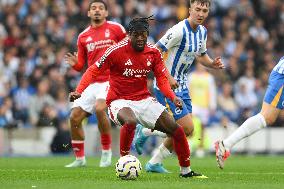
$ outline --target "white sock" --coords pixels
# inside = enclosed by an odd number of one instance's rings
[[[191,171],[190,167],[180,167],[180,171],[182,175],[184,175],[190,172],[191,172]]]
[[[111,149],[105,150],[102,149],[102,153],[112,153],[112,150]]]
[[[156,130],[152,131],[152,130],[147,128],[143,128],[142,131],[142,133],[146,136],[159,136],[163,138],[166,138],[167,136],[167,134]]]
[[[223,140],[224,147],[228,150],[232,148],[235,144],[244,138],[249,136],[263,128],[266,127],[266,122],[264,117],[260,113],[256,115],[247,119],[237,130],[230,135],[227,139]]]
[[[162,163],[162,160],[171,155],[172,153],[165,147],[163,143],[159,146],[159,148],[158,149],[150,160],[149,163],[154,164],[158,163]]]
[[[85,160],[85,156],[81,157],[76,157],[76,160],[84,161]]]

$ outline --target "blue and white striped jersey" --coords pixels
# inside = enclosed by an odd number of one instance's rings
[[[284,74],[284,55],[279,61],[275,67],[274,66],[273,70],[281,74]]]
[[[163,51],[168,53],[165,62],[167,68],[171,74],[180,85],[180,90],[185,87],[186,87],[187,83],[187,75],[190,67],[194,60],[196,56],[199,56],[205,54],[207,50],[206,46],[207,36],[207,31],[205,27],[201,25],[194,31],[191,27],[187,18],[172,27],[166,33],[157,43],[156,45],[162,49]]]

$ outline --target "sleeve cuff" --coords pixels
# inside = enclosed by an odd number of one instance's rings
[[[165,47],[167,46],[164,46],[159,40],[156,44],[156,46],[160,47],[163,51],[163,52],[167,52],[169,50]]]

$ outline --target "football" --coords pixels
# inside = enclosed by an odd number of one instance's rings
[[[120,157],[115,166],[116,170],[116,174],[118,178],[125,180],[134,180],[141,174],[142,168],[140,161],[134,156],[132,155],[125,155],[127,156]]]

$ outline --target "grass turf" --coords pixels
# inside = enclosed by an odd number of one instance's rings
[[[143,170],[142,174],[136,181],[124,181],[116,178],[114,166],[107,168],[98,168],[99,161],[99,157],[88,157],[88,167],[71,169],[62,167],[74,160],[72,157],[54,157],[32,158],[10,157],[0,158],[0,189],[68,189],[121,189],[131,188],[138,189],[142,188],[181,189],[189,188],[192,189],[215,189],[229,188],[232,189],[248,188],[257,189],[268,189],[284,188],[284,156],[256,156],[252,157],[242,156],[231,156],[227,162],[224,170],[219,170],[216,165],[215,157],[212,156],[201,159],[191,158],[192,169],[202,173],[210,178],[206,179],[178,178],[179,169],[176,158],[170,158],[165,160],[164,164],[167,169],[173,173],[169,174],[154,174],[147,173]],[[149,157],[138,157],[144,166]],[[114,158],[112,162],[115,162],[118,158]]]

